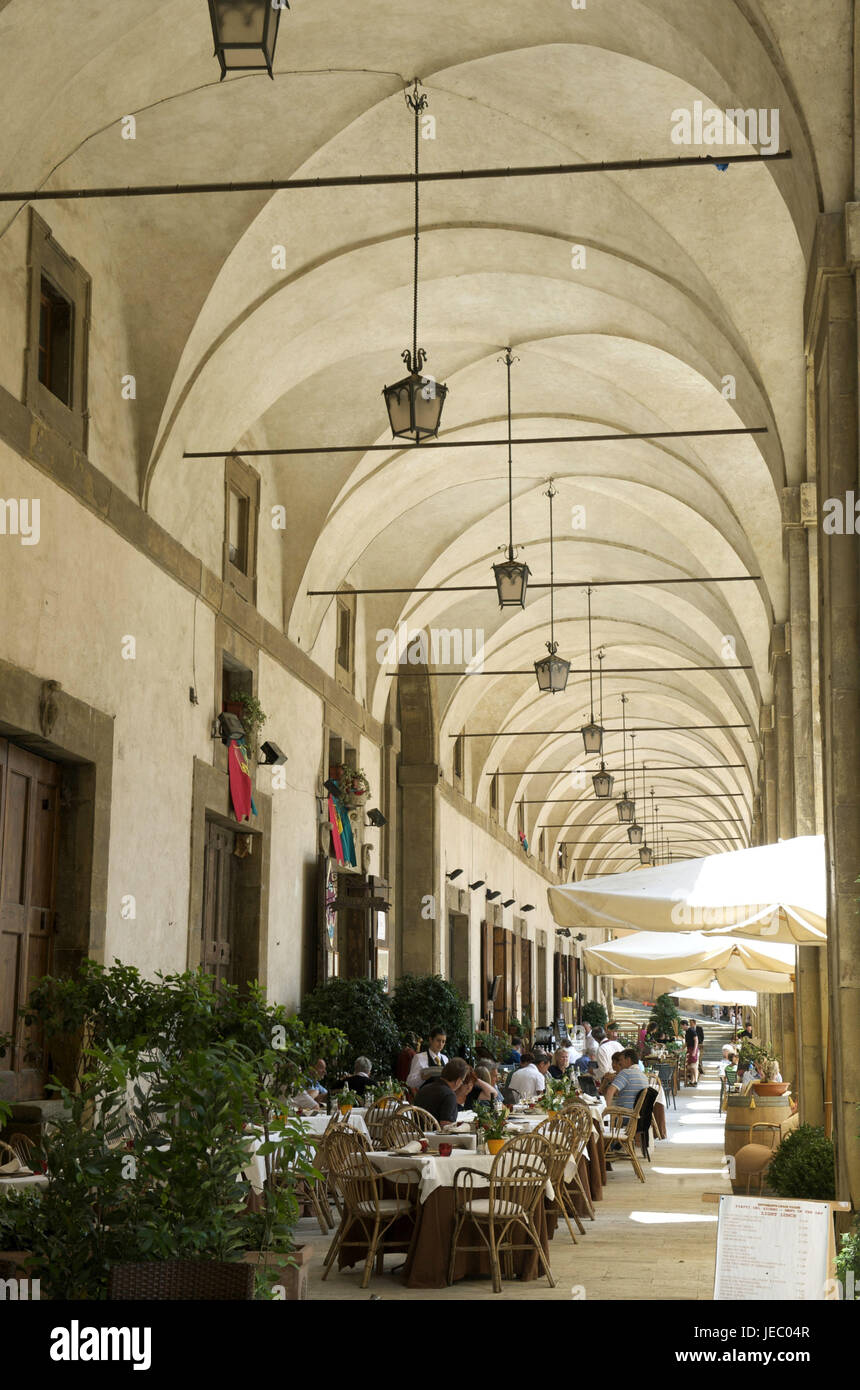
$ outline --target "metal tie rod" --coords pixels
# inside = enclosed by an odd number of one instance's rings
[[[208,193],[267,192],[320,188],[407,185],[502,178],[555,176],[571,174],[714,166],[718,164],[764,163],[792,159],[792,151],[788,149],[770,154],[756,152],[740,155],[710,155],[549,165],[515,166],[457,170],[378,174],[338,175],[269,180],[251,180],[128,186],[47,190],[43,189],[0,192],[0,202],[10,202],[193,195]]]
[[[542,736],[560,736],[581,734],[581,727],[574,729],[562,729],[540,730],[464,732],[448,734],[449,738],[508,737],[514,738]],[[628,734],[632,732],[672,732],[683,731],[748,729],[753,726],[747,721],[746,723],[690,725],[686,726],[638,726],[625,730]],[[622,733],[622,729],[609,729],[604,726],[604,734],[611,735]]]
[[[443,438],[427,440],[405,445],[400,442],[378,445],[357,444],[349,445],[295,446],[285,448],[239,449],[235,448],[200,451],[184,451],[182,457],[188,459],[223,459],[227,457],[247,458],[251,457],[317,455],[349,453],[363,454],[379,452],[395,455],[417,449],[421,450],[453,448],[494,448],[507,445],[507,440],[468,440]],[[770,432],[767,426],[676,431],[674,430],[636,433],[525,437],[512,440],[518,445],[615,442],[633,440],[646,440],[758,435]]]
[[[759,582],[761,575],[740,575],[736,576],[709,576],[624,580],[582,581],[553,581],[553,589],[644,586],[659,586],[681,584]],[[361,596],[437,593],[452,593],[497,592],[497,585],[481,585],[363,588],[352,589],[308,590],[305,596],[336,596],[346,594]],[[550,589],[550,583],[529,580],[529,590]]]

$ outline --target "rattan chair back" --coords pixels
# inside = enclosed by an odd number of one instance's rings
[[[401,1098],[393,1096],[389,1096],[381,1098],[368,1108],[365,1115],[365,1121],[374,1149],[381,1149],[385,1147],[384,1136],[386,1126],[402,1106]]]
[[[382,1134],[382,1147],[388,1149],[399,1149],[410,1143],[420,1139],[428,1132],[440,1132],[440,1125],[434,1116],[420,1107],[413,1105],[405,1105],[395,1112],[385,1124]]]
[[[182,1301],[200,1300],[215,1301],[249,1301],[254,1297],[255,1271],[253,1264],[203,1260],[197,1261],[178,1260],[114,1265],[109,1271],[107,1293],[109,1300]]]

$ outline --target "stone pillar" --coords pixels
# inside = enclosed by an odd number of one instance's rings
[[[398,772],[398,820],[396,954],[398,973],[433,974],[441,969],[442,918],[446,904],[440,890],[441,868],[439,840],[439,784],[441,772],[437,754],[433,693],[426,669],[421,666],[400,664],[398,682],[401,737],[401,751]]]
[[[778,825],[777,790],[777,759],[776,736],[774,728],[774,706],[762,706],[760,714],[760,722],[764,767],[763,793],[764,815],[764,843],[771,844],[776,843],[779,834]]]
[[[770,648],[770,664],[774,693],[774,728],[776,748],[776,809],[777,835],[779,839],[788,839],[794,836],[794,745],[792,691],[791,633],[788,624],[776,624],[773,629]],[[777,1042],[782,1074],[784,1080],[794,1082],[797,1074],[797,1044],[793,995],[780,995],[778,1007],[781,1037]]]
[[[837,1155],[837,1196],[860,1206],[860,1145],[857,1138],[860,1097],[860,940],[856,881],[860,867],[860,579],[854,505],[858,492],[858,312],[856,271],[860,263],[860,204],[850,204],[842,214],[829,214],[819,217],[806,297],[806,352],[812,368],[815,454],[819,512],[818,559],[822,737],[828,908],[828,963],[833,1089],[833,1124]]]
[[[810,571],[807,532],[802,513],[800,487],[783,489],[784,554],[788,561],[794,766],[794,830],[797,835],[813,835],[815,831],[815,791],[814,786],[812,689],[813,673],[810,615]],[[824,1123],[824,1037],[822,1027],[820,969],[823,949],[814,945],[797,947],[795,996],[796,1004],[799,1098],[802,1122],[819,1125]]]

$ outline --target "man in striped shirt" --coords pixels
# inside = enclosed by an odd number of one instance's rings
[[[614,1080],[608,1087],[605,1094],[607,1107],[614,1106],[632,1111],[640,1093],[647,1085],[647,1078],[638,1064],[639,1060],[637,1052],[631,1048],[621,1050],[616,1056],[617,1073]]]

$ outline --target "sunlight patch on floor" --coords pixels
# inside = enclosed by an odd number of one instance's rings
[[[716,1224],[718,1218],[716,1216],[650,1211],[637,1211],[630,1213],[630,1220],[643,1224],[676,1224],[683,1223]]]

